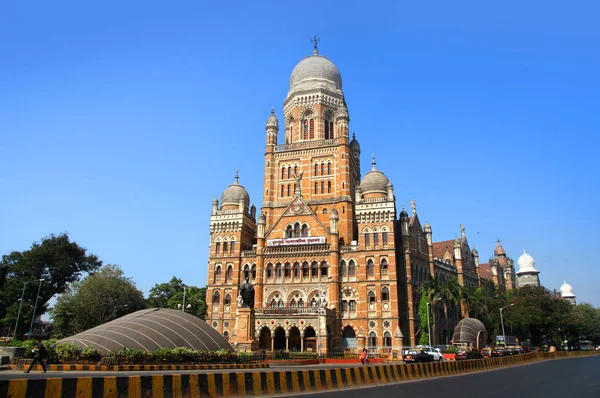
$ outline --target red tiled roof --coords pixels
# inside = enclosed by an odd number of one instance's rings
[[[489,280],[493,280],[493,276],[491,268],[491,266],[489,263],[479,264],[479,269],[480,277],[483,279]]]
[[[454,240],[445,240],[447,241],[435,242],[433,244],[433,254],[434,258],[443,258],[447,250],[453,256]]]

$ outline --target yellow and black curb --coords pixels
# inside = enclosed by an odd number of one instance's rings
[[[439,376],[455,375],[525,363],[530,363],[553,359],[599,354],[598,352],[559,352],[555,353],[532,353],[508,357],[480,360],[450,361],[446,362],[409,365],[388,364],[349,368],[289,371],[265,371],[204,374],[126,376],[34,379],[4,380],[0,381],[0,397],[17,398],[32,397],[209,397],[254,396],[316,391],[395,382]]]
[[[257,363],[253,364],[207,364],[185,365],[93,365],[71,364],[56,364],[46,365],[47,371],[153,371],[176,370],[211,370],[230,369],[234,370],[239,369],[256,369],[269,368],[268,364],[262,363]],[[11,365],[12,370],[22,370],[29,365]],[[41,366],[37,365],[35,370],[43,370]]]

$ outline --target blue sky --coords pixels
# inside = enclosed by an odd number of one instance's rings
[[[211,203],[233,180],[236,168],[256,207],[261,207],[265,122],[273,105],[280,119],[290,74],[296,63],[311,52],[310,38],[316,33],[321,39],[319,52],[332,60],[341,72],[353,130],[362,146],[362,172],[369,170],[371,154],[375,153],[378,167],[393,181],[398,204],[415,199],[421,220],[431,222],[435,241],[453,239],[462,223],[484,262],[492,255],[496,239],[501,239],[507,252],[516,261],[524,248],[535,258],[544,286],[558,289],[566,278],[579,300],[600,306],[596,251],[599,235],[597,147],[599,143],[600,76],[598,2],[591,1],[506,1],[495,4],[478,1],[321,2],[317,3],[155,1],[101,2],[31,2],[0,6],[0,179],[4,189],[0,199],[0,253],[24,249],[47,234],[65,232],[107,263],[119,263],[144,291],[176,274],[189,284],[205,285]]]

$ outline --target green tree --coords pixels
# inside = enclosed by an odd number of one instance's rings
[[[456,278],[444,280],[437,275],[433,277],[429,276],[421,287],[421,294],[422,298],[419,307],[419,312],[421,319],[421,330],[427,330],[422,327],[427,328],[427,316],[431,317],[430,318],[432,334],[437,336],[436,331],[437,325],[434,314],[438,313],[437,309],[439,305],[443,306],[444,312],[447,319],[448,315],[448,308],[458,303],[460,291],[460,286]],[[421,316],[421,306],[424,297],[425,300],[423,313]],[[427,303],[430,303],[430,313],[427,315]],[[425,332],[426,338],[426,343],[428,343],[428,336]],[[420,338],[423,339],[423,333]]]
[[[47,311],[47,303],[54,295],[63,293],[70,283],[77,281],[86,274],[95,272],[103,265],[96,255],[88,254],[86,249],[71,241],[67,233],[56,235],[51,235],[38,242],[33,243],[28,250],[22,252],[14,251],[1,257],[0,267],[5,269],[5,282],[3,287],[0,291],[0,322],[5,328],[14,326],[19,308],[19,299],[23,290],[24,282],[40,279],[44,279],[39,292],[40,297],[36,311],[36,315],[41,315]],[[26,284],[17,337],[23,331],[28,329],[32,317],[39,286],[36,282]]]
[[[56,337],[60,338],[89,329],[129,313],[145,308],[146,304],[143,294],[135,285],[132,279],[126,277],[120,267],[116,265],[106,265],[98,272],[85,278],[79,282],[75,282],[70,289],[59,297],[56,304],[51,313],[54,321],[53,331]]]
[[[202,319],[205,319],[206,311],[206,287],[201,288],[194,286],[189,286],[183,283],[182,279],[173,276],[169,282],[157,284],[150,289],[149,295],[147,301],[149,307],[178,309],[180,305],[183,305],[184,287],[185,289],[185,302],[186,312],[190,313]]]
[[[569,341],[575,341],[581,338],[593,341],[595,345],[600,344],[600,309],[594,307],[590,304],[586,303],[582,303],[577,305],[573,306],[572,313],[575,319],[575,323],[567,331],[567,336]]]

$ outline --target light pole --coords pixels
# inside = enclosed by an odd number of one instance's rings
[[[504,347],[506,348],[506,342],[504,326],[503,320],[503,316],[502,312],[503,310],[508,308],[514,306],[514,303],[513,303],[508,306],[500,308],[501,326],[502,326],[503,340]]]
[[[38,301],[41,297],[40,298],[41,285],[44,280],[45,279],[39,279],[39,285],[37,294],[34,307],[31,324],[30,325],[29,336],[31,339],[32,333],[33,325],[37,308]]]
[[[183,299],[183,303],[180,307],[181,311],[184,312],[185,310],[186,293],[186,286],[183,287],[184,291]]]
[[[24,299],[24,295],[27,284],[33,282],[38,281],[38,279],[34,280],[30,280],[25,282],[21,281],[23,284],[22,294],[21,296],[19,308],[16,322],[14,331],[13,332],[13,339],[16,339],[16,335],[18,327],[18,323],[20,318],[20,313],[22,308],[22,304]],[[40,281],[44,279],[39,279]]]
[[[431,337],[430,318],[430,310],[432,303],[428,302],[427,303],[427,311],[428,329],[429,347],[431,347]],[[441,300],[441,298],[438,298],[438,299],[433,302],[435,303]]]

